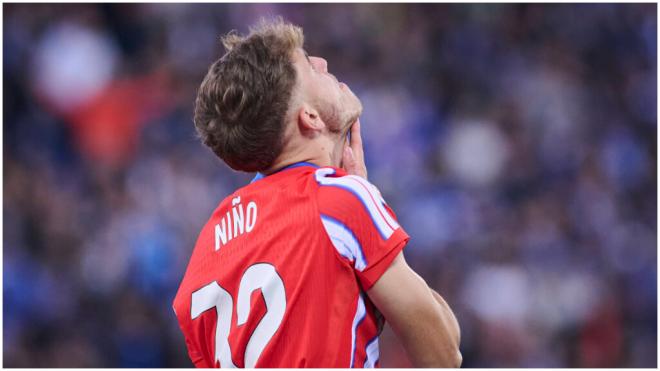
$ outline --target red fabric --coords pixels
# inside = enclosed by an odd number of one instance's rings
[[[363,180],[343,184],[320,186],[317,195],[320,213],[339,222],[352,232],[357,239],[364,253],[367,263],[366,267],[361,271],[355,271],[363,290],[368,290],[386,270],[392,261],[403,248],[409,238],[403,229],[396,226],[391,226],[384,218],[384,212],[389,213],[396,221],[396,217],[392,210],[383,203],[383,208],[376,207],[375,212],[370,212],[364,202],[377,204],[380,194],[375,187]],[[384,226],[396,229],[390,237],[384,238],[379,232],[373,219],[381,219]],[[335,169],[335,174],[330,175],[326,178],[341,179],[347,175],[342,169]],[[368,196],[363,202],[350,188],[365,190]],[[374,189],[367,189],[370,185]]]
[[[231,318],[220,318],[222,324],[230,323],[228,340],[233,364],[244,368],[248,343],[259,339],[257,327],[262,323],[274,322],[265,318],[277,312],[278,303],[285,301],[284,315],[273,335],[269,337],[256,362],[255,367],[349,367],[353,356],[353,367],[362,367],[367,356],[366,347],[378,334],[380,329],[377,311],[364,292],[363,286],[369,287],[380,277],[410,237],[399,227],[386,241],[375,235],[374,226],[365,214],[364,207],[348,192],[328,190],[316,181],[316,167],[301,166],[284,170],[252,183],[238,190],[221,202],[201,231],[173,305],[193,363],[199,367],[228,366],[215,361],[215,343],[219,312],[213,308],[192,319],[191,304],[193,293],[214,282],[229,293],[233,302]],[[347,222],[361,241],[369,265],[360,272],[355,269],[354,263],[339,256],[321,221],[321,211]],[[240,281],[254,264],[267,265],[275,270],[284,287],[284,297],[276,299],[267,307],[264,292],[278,293],[272,284],[251,291],[249,313],[245,324],[238,326],[238,292],[249,285]],[[239,233],[216,250],[216,225],[222,226],[222,218],[232,214],[232,201],[239,202],[245,210],[250,202],[256,203],[257,217],[252,230]],[[356,327],[355,347],[352,342],[354,322],[360,296],[364,299],[365,315]],[[348,208],[329,208],[333,204],[342,204]],[[335,169],[339,177],[343,174]]]

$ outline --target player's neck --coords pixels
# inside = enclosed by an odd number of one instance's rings
[[[303,162],[311,163],[320,167],[331,166],[339,166],[337,159],[333,159],[333,152],[325,149],[326,146],[320,145],[308,146],[300,146],[292,148],[286,148],[269,169],[261,173],[268,175],[273,173],[285,167],[296,163]]]
[[[293,164],[298,163],[304,162],[316,165],[320,167],[329,166],[333,165],[328,161],[323,161],[323,159],[307,157],[300,156],[302,157],[297,157],[282,158],[281,160],[277,161],[267,170],[261,173],[269,175],[278,171],[284,168]]]

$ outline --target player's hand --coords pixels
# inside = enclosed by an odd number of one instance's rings
[[[359,118],[357,120],[350,129],[350,143],[347,139],[342,156],[342,162],[344,170],[351,175],[356,175],[367,179],[367,170],[364,158],[364,154],[362,140],[360,130],[360,123]]]

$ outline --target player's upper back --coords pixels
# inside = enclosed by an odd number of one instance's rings
[[[398,226],[386,210],[377,210],[379,194],[367,185],[356,183],[354,191],[332,180],[332,175],[340,175],[342,171],[334,168],[320,168],[301,162],[262,179],[258,176],[252,183],[238,190],[221,202],[201,231],[186,272],[174,302],[174,309],[185,336],[191,358],[197,366],[248,367],[349,367],[360,355],[356,348],[362,346],[362,363],[367,365],[367,341],[375,337],[378,331],[371,304],[362,299],[361,292],[380,276],[393,256],[392,251],[408,239],[401,229],[394,238],[390,238]],[[374,232],[357,231],[361,226],[351,227],[372,251],[330,238],[332,229],[341,224],[334,215],[370,215],[369,207],[360,205],[359,197],[351,195],[363,188],[374,213],[387,214],[374,223]],[[322,347],[310,342],[310,337],[325,339]],[[355,203],[341,202],[346,193]],[[320,192],[324,185],[338,185],[327,191]],[[347,233],[338,229],[338,239]],[[363,313],[358,323],[358,311]]]

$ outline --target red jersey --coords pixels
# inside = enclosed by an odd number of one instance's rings
[[[193,363],[200,367],[377,367],[379,358],[378,336],[382,327],[382,318],[365,293],[379,278],[410,239],[375,187],[363,178],[346,174],[342,169],[297,163],[266,177],[258,175],[252,183],[238,190],[221,202],[201,231],[173,305]]]

